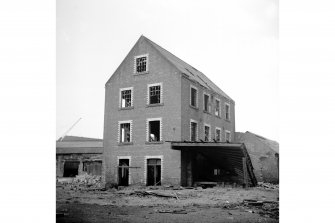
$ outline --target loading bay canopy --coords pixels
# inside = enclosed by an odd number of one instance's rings
[[[170,141],[172,149],[179,150],[182,152],[182,163],[184,160],[184,171],[185,185],[190,185],[197,181],[202,181],[206,180],[213,181],[233,181],[248,186],[257,186],[257,181],[253,171],[253,168],[250,157],[243,143],[208,142]],[[220,178],[213,176],[213,168],[221,168],[227,175]],[[209,179],[212,175],[213,179]],[[216,175],[214,169],[214,175]]]

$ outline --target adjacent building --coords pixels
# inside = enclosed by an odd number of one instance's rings
[[[105,85],[105,100],[103,152],[104,162],[104,179],[106,183],[114,183],[125,186],[132,184],[151,185],[157,185],[166,184],[191,186],[199,182],[235,182],[247,185],[253,185],[257,183],[253,171],[253,167],[244,144],[234,142],[235,132],[235,102],[201,72],[142,35]]]
[[[89,138],[85,137],[71,136],[66,136],[61,138],[56,141],[56,177],[74,177],[78,175],[81,175],[86,173],[90,175],[102,175],[103,143],[102,139]]]

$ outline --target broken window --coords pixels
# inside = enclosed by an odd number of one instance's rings
[[[216,99],[215,100],[215,114],[216,116],[220,116],[220,100]]]
[[[191,88],[191,106],[197,107],[197,89],[192,87]]]
[[[147,71],[147,56],[142,56],[144,57],[137,57],[136,60],[136,73],[142,73]]]
[[[191,135],[190,140],[192,141],[196,141],[197,139],[197,123],[195,122],[191,122],[190,137]]]
[[[209,95],[205,94],[204,95],[204,111],[209,112]]]
[[[149,87],[149,104],[157,104],[161,103],[161,85],[155,85],[157,86],[153,86]]]
[[[230,105],[229,104],[225,104],[225,118],[226,120],[230,120]]]
[[[131,107],[132,105],[132,98],[131,89],[127,89],[129,90],[122,90],[121,93],[121,108]]]
[[[120,142],[123,143],[127,142],[131,142],[130,127],[130,123],[124,123],[120,124]]]
[[[226,141],[229,142],[231,141],[231,133],[228,131],[226,131]]]
[[[160,120],[155,120],[153,121],[149,121],[149,140],[147,141],[151,142],[160,141]]]
[[[79,161],[65,161],[64,166],[63,178],[64,177],[74,177],[78,175]]]
[[[147,186],[152,186],[161,185],[161,159],[147,159]]]
[[[205,133],[204,141],[210,141],[210,127],[208,126],[206,126],[204,127]]]
[[[221,129],[216,129],[215,132],[215,140],[217,141],[221,141]]]

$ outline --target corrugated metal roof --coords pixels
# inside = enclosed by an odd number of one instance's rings
[[[200,71],[195,68],[177,57],[157,44],[152,41],[146,37],[142,36],[145,40],[146,40],[156,49],[169,61],[182,73],[186,74],[189,78],[189,79],[193,80],[197,82],[206,88],[207,88],[223,96],[228,99],[234,101],[224,92]]]

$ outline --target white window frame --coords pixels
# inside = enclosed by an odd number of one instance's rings
[[[129,159],[129,167],[131,167],[131,156],[117,156],[117,166],[119,166],[119,160],[122,159]],[[128,169],[129,176],[128,181],[128,183],[130,186],[132,182],[131,177],[131,168]],[[118,170],[117,172],[117,177],[116,182],[118,182],[119,175],[118,177]]]
[[[215,134],[214,139],[217,140],[216,137],[217,134],[216,133],[217,130],[221,131],[220,132],[220,140],[218,141],[222,141],[222,128],[218,127],[215,127]]]
[[[149,122],[154,121],[160,121],[160,139],[159,141],[155,141],[158,142],[162,142],[163,128],[162,117],[157,117],[159,118],[147,118],[146,121],[146,142],[155,143],[155,142],[151,142],[149,140]]]
[[[161,185],[164,185],[162,184],[163,178],[164,168],[163,164],[164,162],[164,158],[163,160],[164,156],[162,155],[156,155],[152,156],[144,156],[144,182],[142,183],[147,184],[147,160],[150,159],[161,159]]]
[[[190,85],[190,106],[197,108],[198,108],[199,96],[198,98],[199,92],[198,88],[192,85]],[[194,107],[192,104],[192,88],[196,90],[196,104]]]
[[[131,120],[126,120],[122,121],[118,121],[118,137],[117,142],[120,143],[131,143],[133,142],[132,135],[133,121]],[[127,124],[125,123],[130,123],[130,142],[121,142],[121,137],[120,139],[121,131],[121,124]]]
[[[205,92],[203,94],[203,109],[204,111],[209,113],[211,112],[211,105],[209,104],[211,104],[210,100],[211,102],[211,98],[210,94],[209,94]],[[206,111],[205,106],[205,95],[209,96],[208,97],[208,110]]]
[[[125,109],[130,108],[134,106],[133,103],[134,105],[133,100],[134,102],[133,95],[133,87],[128,87],[124,88],[120,88],[119,93],[119,108],[121,109]],[[124,90],[131,90],[131,106],[129,107],[122,107],[122,91],[126,91]]]
[[[215,103],[214,108],[214,115],[218,116],[216,117],[221,117],[221,100],[219,98],[215,97],[214,99]],[[215,114],[216,110],[216,101],[219,101],[219,114],[217,115]]]
[[[229,121],[230,120],[231,120],[230,104],[229,103],[225,103],[225,111],[224,118]],[[226,117],[226,112],[227,114],[226,107],[228,104],[228,120]]]
[[[198,132],[199,126],[198,122],[196,120],[190,119],[190,138],[189,138],[191,142],[192,138],[192,127],[191,123],[196,123],[197,124],[196,133],[195,141],[198,141],[199,136]]]
[[[231,131],[227,130],[225,130],[225,141],[231,142]],[[227,133],[229,133],[229,139],[227,139]]]
[[[206,123],[204,123],[204,142],[205,140],[206,133],[205,135],[206,132],[205,129],[207,127],[209,127],[208,143],[209,142],[211,141],[211,125]]]
[[[134,74],[144,74],[149,72],[149,54],[143,54],[141,55],[135,56],[134,59]],[[141,58],[139,57],[146,57],[146,71],[142,72],[137,72],[137,66],[136,62],[137,58]]]
[[[147,105],[158,105],[163,103],[163,84],[161,81],[160,83],[148,84],[147,87]],[[150,104],[150,87],[154,87],[152,86],[160,86],[160,103],[156,104]]]

